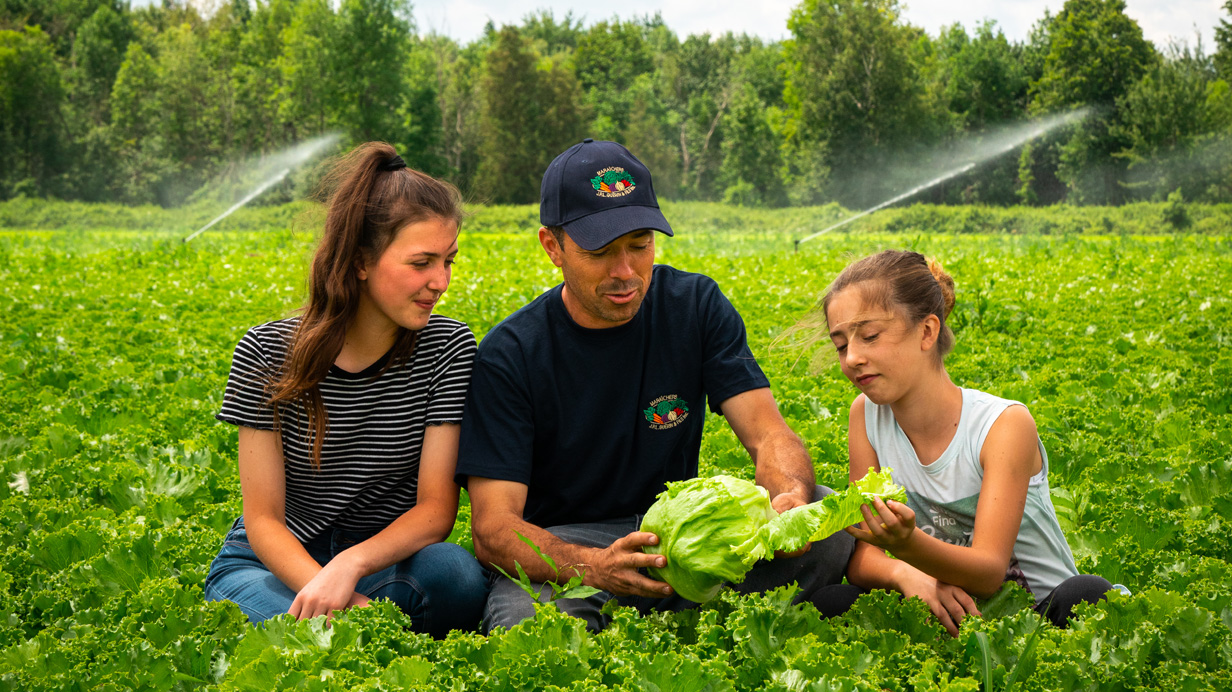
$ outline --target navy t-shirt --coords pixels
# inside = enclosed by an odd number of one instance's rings
[[[501,322],[479,344],[462,424],[456,480],[464,486],[469,476],[515,481],[529,486],[523,519],[541,527],[624,518],[645,512],[666,482],[696,477],[707,400],[717,414],[724,399],[769,384],[748,348],[743,321],[712,279],[657,264],[641,308],[629,323],[605,330],[580,327],[567,313],[559,284]]]

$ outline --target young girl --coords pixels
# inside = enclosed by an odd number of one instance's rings
[[[475,350],[475,339],[463,323],[431,313],[449,284],[461,216],[459,195],[454,187],[406,167],[390,145],[370,142],[352,151],[334,170],[324,234],[312,262],[308,302],[300,316],[252,327],[237,345],[219,420],[238,426],[238,459],[243,507],[206,579],[206,599],[234,601],[255,623],[283,613],[306,619],[387,597],[408,613],[415,628],[439,637],[455,628],[474,628],[480,620],[488,587],[477,561],[460,546],[444,543],[455,521],[460,489],[453,482],[462,409]]]
[[[937,264],[914,252],[885,251],[850,264],[829,288],[821,305],[843,374],[862,392],[851,405],[849,429],[850,478],[862,478],[870,468],[891,467],[894,481],[908,490],[908,504],[875,501],[876,514],[864,507],[865,521],[847,531],[859,540],[848,568],[848,580],[859,587],[890,589],[923,599],[953,636],[966,614],[979,614],[974,598],[991,596],[1006,581],[1016,581],[1036,596],[1036,610],[1063,627],[1077,602],[1099,600],[1112,585],[1100,577],[1078,575],[1070,550],[1060,529],[1049,497],[1047,456],[1030,413],[1022,404],[952,384],[943,364],[955,337],[945,322],[954,302],[954,280]]]

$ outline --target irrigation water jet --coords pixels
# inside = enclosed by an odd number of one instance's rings
[[[997,157],[1022,145],[1031,140],[1059,127],[1081,120],[1091,111],[1088,107],[1068,113],[1050,117],[1037,122],[1020,124],[1002,130],[976,145],[967,147],[968,151],[950,156],[954,166],[941,175],[812,234],[794,241],[794,247],[797,252],[801,244],[912,196],[916,194],[969,171],[979,164]],[[968,159],[964,163],[958,164],[962,159]]]
[[[304,142],[270,156],[262,158],[255,168],[258,172],[274,171],[244,197],[221,214],[199,229],[182,240],[187,243],[236,211],[268,189],[283,180],[296,168],[306,163],[337,142],[342,135],[336,133],[331,133]]]

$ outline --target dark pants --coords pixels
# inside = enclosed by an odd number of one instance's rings
[[[795,601],[827,602],[829,591],[857,588],[840,584],[854,548],[854,538],[842,531],[826,539],[813,543],[809,551],[798,557],[759,561],[740,584],[731,585],[740,593],[758,593],[794,582],[801,587]],[[678,611],[696,607],[696,603],[675,595],[665,598],[614,595],[608,592],[601,592],[586,599],[561,599],[554,602],[561,611],[585,620],[592,631],[599,631],[608,624],[608,617],[599,611],[607,601],[615,597],[620,605],[634,607],[644,613],[655,611]],[[492,571],[488,576],[491,587],[483,622],[485,633],[496,627],[510,628],[534,615],[533,603],[529,595],[516,583]],[[588,547],[605,548],[617,540],[639,529],[643,516],[638,515],[630,518],[600,523],[572,524],[546,528],[550,533],[567,542]],[[815,501],[834,491],[822,486],[817,486]],[[551,587],[537,583],[542,600],[551,595]]]
[[[1105,598],[1106,593],[1113,589],[1113,585],[1102,577],[1082,574],[1069,578],[1056,587],[1045,597],[1039,600],[1034,608],[1037,613],[1046,617],[1057,627],[1064,628],[1068,626],[1068,621],[1072,615],[1074,607],[1083,602],[1094,603]]]

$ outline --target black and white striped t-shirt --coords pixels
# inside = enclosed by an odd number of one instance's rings
[[[308,541],[330,528],[362,532],[378,532],[416,504],[419,461],[426,426],[460,422],[476,347],[475,339],[463,322],[433,314],[420,334],[413,353],[404,364],[393,366],[374,379],[388,361],[389,353],[361,373],[350,373],[333,365],[319,388],[329,417],[318,471],[311,462],[312,440],[307,436],[306,419],[300,406],[286,406],[280,419],[286,478],[285,520],[289,529],[300,541]],[[264,389],[271,376],[282,366],[298,317],[259,325],[250,329],[237,345],[218,419],[234,425],[274,431],[274,418]]]

